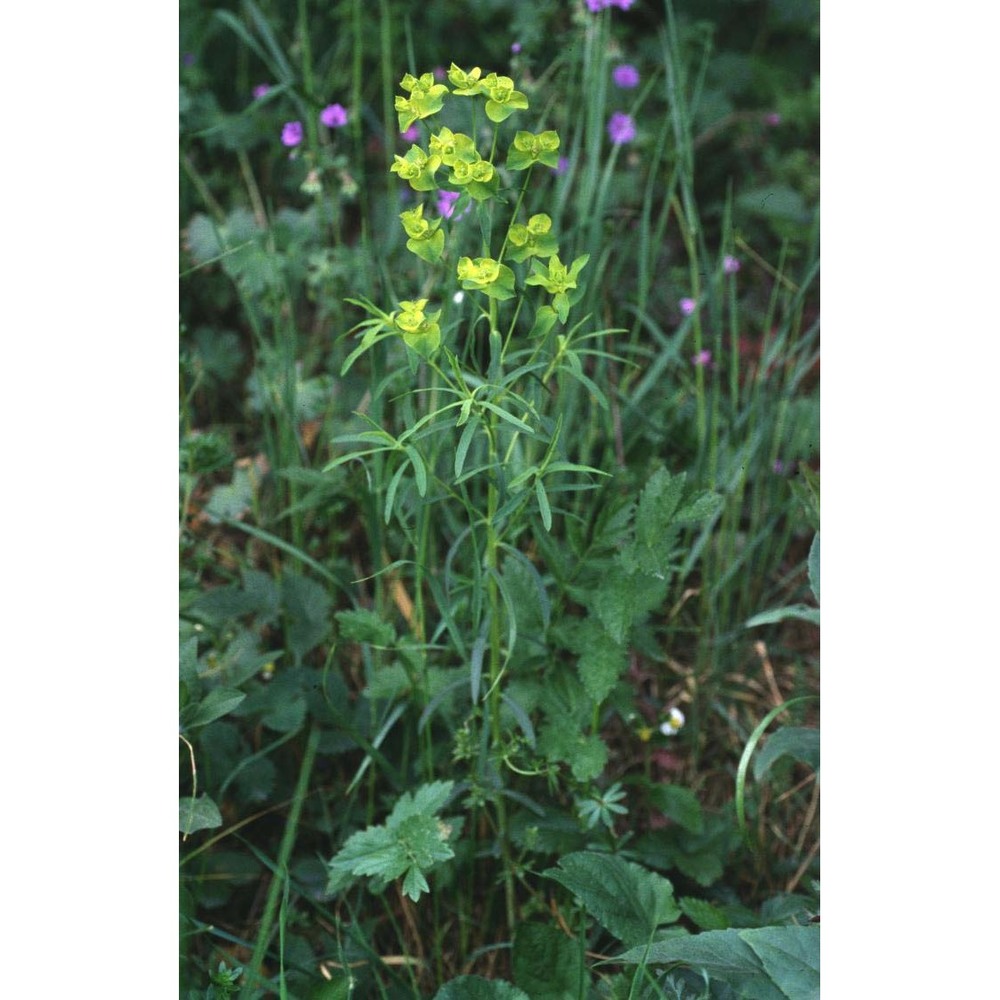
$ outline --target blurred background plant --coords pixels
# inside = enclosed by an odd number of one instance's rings
[[[559,493],[555,524],[512,559],[507,584],[523,670],[506,763],[529,772],[507,798],[520,914],[530,926],[555,912],[589,949],[631,941],[592,898],[574,910],[570,876],[539,878],[558,859],[598,849],[668,876],[678,899],[677,928],[710,931],[806,923],[818,906],[818,780],[811,739],[818,716],[814,700],[796,700],[781,721],[795,732],[767,750],[741,805],[760,850],[742,848],[733,798],[739,760],[757,725],[773,708],[818,690],[818,626],[808,615],[766,615],[819,602],[810,556],[819,524],[818,2],[809,0],[611,4],[435,0],[425,4],[252,0],[208,5],[182,0],[180,51],[180,202],[181,970],[191,996],[236,989],[220,961],[242,968],[245,996],[423,995],[463,972],[532,983],[532,947],[563,949],[538,930],[515,936],[494,889],[486,814],[469,814],[431,876],[432,895],[417,905],[391,884],[373,896],[361,887],[332,898],[326,864],[356,831],[390,829],[393,803],[431,781],[448,779],[478,753],[454,688],[456,640],[446,588],[476,585],[452,576],[462,525],[427,517],[429,542],[405,529],[417,493],[399,492],[400,521],[383,517],[391,470],[377,462],[324,468],[344,451],[332,441],[379,424],[397,435],[414,422],[412,405],[375,389],[406,357],[377,351],[341,373],[363,312],[347,299],[395,304],[421,282],[397,216],[413,204],[389,167],[408,147],[392,106],[401,76],[461,65],[511,75],[531,102],[532,130],[558,129],[560,165],[534,178],[523,208],[551,214],[566,262],[587,252],[586,291],[573,312],[601,333],[569,394],[563,442],[577,461],[615,474],[595,491]],[[627,652],[596,721],[568,687],[534,690],[529,674],[553,654],[567,666],[598,654],[580,616],[600,607],[601,580],[635,534],[642,491],[684,474],[685,488],[721,497],[701,521],[679,524],[666,549],[671,568],[654,603],[628,617]],[[588,739],[577,746],[531,745],[524,735],[562,711]],[[477,876],[485,889],[477,902],[457,888]],[[464,224],[444,201],[437,208],[453,228]],[[540,597],[554,589],[565,595],[553,609]],[[413,564],[419,546],[433,568]]]

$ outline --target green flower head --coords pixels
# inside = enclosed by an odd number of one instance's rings
[[[558,252],[557,240],[550,232],[552,219],[547,214],[538,214],[531,217],[526,225],[518,223],[512,225],[508,233],[508,241],[510,245],[509,255],[515,262],[522,262],[532,256],[543,258],[552,256]]]
[[[441,158],[436,154],[429,156],[418,146],[412,145],[404,156],[395,155],[395,161],[390,170],[409,182],[413,189],[419,191],[427,191],[434,190],[437,186],[433,179],[433,175],[441,164]]]
[[[441,230],[442,219],[437,219],[431,222],[423,218],[424,207],[422,203],[414,209],[401,213],[400,218],[408,237],[407,248],[415,254],[430,263],[436,263],[442,255],[444,244],[444,234]]]
[[[453,133],[448,127],[443,127],[436,135],[432,135],[429,142],[429,147],[431,154],[438,155],[442,163],[452,168],[458,162],[472,163],[479,159],[479,154],[472,139],[463,133]]]
[[[481,69],[477,66],[467,73],[453,62],[448,72],[448,78],[454,89],[453,94],[464,96],[473,96],[482,92],[482,85],[479,81],[481,74]]]
[[[522,93],[515,90],[514,84],[511,78],[491,73],[482,81],[481,91],[488,95],[485,111],[492,122],[499,123],[505,120],[516,110],[526,110],[529,106],[527,97]]]
[[[409,98],[397,95],[395,99],[395,109],[398,115],[399,128],[401,132],[406,131],[416,120],[426,118],[443,108],[443,96],[449,89],[442,84],[436,84],[432,73],[426,73],[418,78],[407,72],[400,82],[401,88],[411,94]]]
[[[538,162],[554,169],[558,167],[558,152],[560,141],[558,134],[550,130],[537,135],[524,131],[517,132],[507,155],[507,167],[513,170],[522,170]]]
[[[538,261],[532,262],[535,270],[525,281],[525,285],[540,285],[554,296],[552,304],[561,322],[565,322],[571,302],[568,292],[577,288],[577,278],[589,259],[589,253],[576,258],[568,269],[555,255],[550,258],[547,269],[543,269]]]
[[[425,315],[425,310],[428,300],[425,298],[412,301],[401,301],[399,310],[391,314],[390,319],[397,330],[402,336],[406,344],[424,357],[430,357],[440,344],[441,336],[440,328],[437,321],[440,316],[440,311]]]
[[[504,300],[514,296],[514,275],[510,268],[491,258],[481,257],[474,260],[468,257],[464,257],[459,260],[457,267],[457,275],[464,289],[478,290],[495,299]]]

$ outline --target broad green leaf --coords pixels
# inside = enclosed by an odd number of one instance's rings
[[[672,884],[662,876],[617,856],[587,852],[578,852],[560,858],[557,868],[550,868],[541,874],[563,885],[579,898],[590,915],[626,945],[648,942],[658,926],[678,920],[681,912],[674,899]]]
[[[197,799],[186,797],[180,798],[179,822],[179,828],[182,833],[188,834],[205,829],[212,829],[221,826],[223,821],[220,811],[214,801],[206,794]]]
[[[784,995],[795,1000],[817,1000],[820,996],[820,929],[814,925],[804,926],[768,927],[741,931],[740,936],[756,953],[764,967],[766,974]]]
[[[675,785],[656,784],[648,790],[650,804],[683,828],[695,834],[701,834],[704,829],[704,820],[701,806],[696,796],[690,789]]]
[[[704,969],[710,976],[721,978],[733,985],[764,976],[763,965],[752,948],[743,940],[736,929],[708,931],[684,938],[675,938],[654,942],[647,948],[644,943],[616,957],[613,961],[625,964],[634,964],[645,962],[650,964],[683,963],[697,969]]]
[[[564,932],[551,924],[521,923],[515,932],[512,959],[512,969],[515,983],[534,1000],[578,1000],[581,985],[585,985],[589,979],[585,972],[580,944],[568,938]]]
[[[488,980],[478,976],[462,976],[445,984],[434,996],[433,1000],[533,1000],[525,992],[508,982],[500,980]]]
[[[309,652],[326,639],[330,630],[329,613],[333,602],[326,589],[314,580],[296,573],[286,571],[282,579],[280,588],[282,605],[287,623],[286,633],[288,646],[294,657],[296,665]]]
[[[577,669],[582,683],[589,696],[598,704],[604,701],[625,669],[627,663],[625,647],[615,641],[595,622],[591,631],[592,641],[588,643],[577,664]]]
[[[815,771],[819,769],[820,759],[820,731],[814,728],[802,727],[783,727],[770,736],[762,749],[754,759],[753,771],[755,780],[759,781],[779,758],[787,755],[806,764]]]
[[[234,689],[220,687],[212,689],[194,708],[185,724],[185,729],[191,729],[208,724],[224,716],[235,709],[246,697],[245,693]]]
[[[724,930],[730,926],[729,920],[723,911],[707,901],[691,897],[683,897],[678,901],[682,912],[694,922],[702,930]]]
[[[606,746],[597,734],[585,734],[581,732],[579,723],[572,718],[562,717],[548,718],[539,739],[539,749],[548,759],[569,764],[574,777],[580,782],[594,781],[602,773],[607,762],[608,751]]]

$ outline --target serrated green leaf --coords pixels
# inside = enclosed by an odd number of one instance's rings
[[[378,646],[389,647],[395,644],[396,634],[392,624],[384,621],[373,611],[366,609],[355,609],[337,612],[334,616],[338,624],[341,639],[360,643],[367,643]]]
[[[558,882],[575,894],[590,914],[606,929],[626,945],[649,941],[656,927],[679,920],[681,912],[674,899],[672,884],[662,876],[617,856],[587,852],[578,852],[560,858],[557,868],[547,869],[542,875]]]
[[[387,821],[390,827],[411,817],[438,813],[446,804],[454,787],[454,781],[437,781],[421,786],[412,793],[403,793],[395,805]]]
[[[578,661],[577,668],[582,683],[588,695],[598,704],[602,703],[614,686],[626,667],[627,659],[625,647],[617,642],[602,629],[598,627],[592,630],[593,638]]]
[[[683,828],[695,834],[701,834],[704,829],[704,820],[701,806],[695,794],[689,789],[681,786],[658,784],[648,790],[650,804]]]
[[[820,731],[814,728],[802,727],[783,727],[770,736],[762,749],[754,759],[753,770],[755,780],[760,781],[777,760],[786,755],[803,762],[815,771],[819,769],[820,759]]]
[[[589,981],[583,967],[583,958],[579,945],[570,939],[556,926],[545,924],[521,923],[515,932],[512,959],[512,970],[515,983],[534,1000],[578,1000],[580,985]]]
[[[501,980],[488,980],[478,976],[461,976],[443,985],[434,996],[433,1000],[533,1000],[525,992],[508,982]]]
[[[326,639],[330,630],[329,614],[332,604],[332,600],[326,589],[316,581],[286,570],[280,585],[281,600],[288,626],[286,630],[288,646],[297,664],[309,652]]]
[[[180,798],[179,827],[181,832],[188,834],[205,829],[212,829],[221,826],[223,821],[218,807],[208,795],[203,795],[197,799],[186,797]]]

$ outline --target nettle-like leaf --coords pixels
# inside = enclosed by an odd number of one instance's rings
[[[384,621],[373,611],[366,609],[354,609],[337,612],[334,616],[338,624],[340,637],[344,640],[386,647],[392,646],[396,639],[395,629],[391,623]]]
[[[450,842],[457,830],[457,820],[441,820],[437,814],[444,806],[452,791],[453,781],[431,783],[400,797],[384,825],[369,828],[352,835],[328,865],[329,877],[327,892],[337,893],[358,877],[372,877],[371,891],[380,892],[393,880],[403,878],[402,890],[415,903],[424,892],[429,891],[426,875],[438,865],[454,856]]]
[[[549,924],[521,923],[515,932],[512,957],[512,969],[515,983],[534,1000],[577,1000],[580,984],[590,980],[583,968],[583,957],[579,945],[558,928]]]
[[[522,990],[505,980],[490,980],[477,976],[461,976],[443,985],[434,996],[433,1000],[534,1000]]]
[[[672,884],[664,877],[618,856],[588,852],[578,852],[559,859],[557,868],[549,868],[541,874],[560,883],[577,897],[591,916],[625,945],[647,943],[659,926],[675,922],[682,914],[674,898]]]
[[[820,996],[820,928],[814,925],[708,931],[684,938],[675,938],[636,947],[617,957],[614,961],[630,964],[684,963],[734,987],[740,996],[762,1000],[817,1000]]]
[[[754,760],[753,769],[755,780],[760,781],[780,757],[789,756],[804,763],[815,771],[819,769],[820,759],[820,731],[814,728],[804,727],[783,727],[770,736],[763,748]]]
[[[189,797],[180,798],[179,805],[180,831],[187,835],[204,829],[211,829],[221,826],[223,821],[221,814],[215,802],[206,794],[196,799]]]

